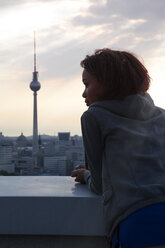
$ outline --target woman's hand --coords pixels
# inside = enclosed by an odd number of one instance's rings
[[[75,177],[75,181],[78,182],[80,182],[82,184],[86,184],[85,179],[84,181],[84,176],[85,174],[88,170],[85,169],[85,165],[79,165],[79,167],[78,165],[74,171],[72,171],[71,176],[71,177]]]

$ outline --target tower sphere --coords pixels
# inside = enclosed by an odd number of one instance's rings
[[[39,90],[41,86],[39,82],[38,81],[38,76],[37,78],[38,74],[37,76],[38,72],[34,71],[36,72],[33,72],[33,79],[31,83],[30,84],[30,89],[35,92]]]

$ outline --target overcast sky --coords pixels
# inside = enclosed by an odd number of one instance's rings
[[[165,70],[164,66],[165,62],[165,0],[159,0],[68,0],[0,0],[0,98],[1,102],[0,107],[0,130],[5,136],[9,135],[13,136],[18,135],[22,132],[26,135],[32,135],[33,101],[33,92],[30,90],[29,85],[32,79],[33,63],[33,36],[34,30],[36,31],[37,49],[37,69],[39,72],[39,80],[41,84],[41,88],[38,94],[38,119],[39,133],[44,134],[56,135],[58,131],[71,131],[72,135],[77,134],[81,135],[80,124],[80,116],[86,109],[84,101],[82,97],[83,85],[81,81],[81,74],[80,61],[84,58],[86,54],[91,54],[95,49],[99,48],[108,47],[113,49],[126,50],[135,53],[143,62],[147,68],[152,79],[150,93],[154,100],[156,105],[165,108]]]

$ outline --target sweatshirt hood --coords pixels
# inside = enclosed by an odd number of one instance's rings
[[[94,107],[98,107],[103,108],[115,114],[120,115],[127,118],[131,119],[140,120],[147,120],[151,118],[154,114],[157,108],[156,107],[152,99],[148,93],[144,94],[139,94],[129,95],[122,100],[108,100],[93,102],[95,103],[91,104],[89,108]]]

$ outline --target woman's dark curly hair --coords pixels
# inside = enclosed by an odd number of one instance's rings
[[[147,70],[143,64],[132,54],[128,52],[124,51],[119,51],[113,50],[106,48],[102,48],[104,49],[99,49],[95,51],[93,55],[87,55],[84,60],[81,61],[80,65],[96,78],[103,86],[103,93],[100,100],[104,100],[108,99],[113,100],[121,100],[128,95],[133,94],[137,94],[137,93],[141,94],[146,93],[149,88],[150,84],[150,77]]]

